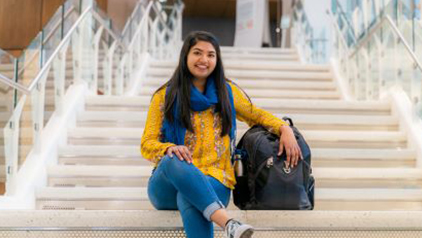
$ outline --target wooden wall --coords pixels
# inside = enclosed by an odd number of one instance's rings
[[[117,29],[123,30],[126,21],[133,11],[136,5],[137,1],[138,0],[108,0],[107,11],[110,17],[113,19],[114,25]]]
[[[20,55],[20,51],[28,46],[42,28],[48,21],[58,8],[65,0],[0,0],[0,48],[8,51],[16,56]],[[107,10],[107,0],[97,0],[97,2],[102,9]]]
[[[0,195],[3,195],[5,192],[5,184],[4,183],[0,183]]]

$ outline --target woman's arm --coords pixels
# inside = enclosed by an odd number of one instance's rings
[[[300,147],[298,145],[295,137],[293,131],[287,123],[268,112],[251,104],[245,94],[235,85],[230,83],[232,89],[234,100],[234,104],[236,111],[236,118],[241,121],[246,122],[250,126],[257,125],[261,125],[271,132],[280,136],[279,157],[285,150],[286,154],[286,167],[290,166],[293,167],[297,165],[299,159],[302,158]]]
[[[164,113],[163,109],[165,100],[165,88],[154,94],[150,104],[147,118],[146,123],[141,141],[141,153],[143,157],[152,162],[156,163],[164,156],[167,149],[172,146],[176,145],[172,143],[164,143],[160,142],[161,132],[161,128],[163,123]]]
[[[246,123],[251,127],[254,125],[261,125],[271,132],[280,136],[281,134],[280,128],[283,126],[288,126],[288,123],[276,117],[270,113],[260,108],[259,108],[252,104],[250,102],[244,93],[234,84],[230,83],[232,89],[234,100],[234,104],[236,112],[236,117],[237,119]]]

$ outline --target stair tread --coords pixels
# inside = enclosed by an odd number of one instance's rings
[[[78,199],[95,199],[108,200],[112,199],[135,200],[148,200],[147,192],[147,188],[143,187],[138,188],[128,187],[109,188],[105,187],[94,187],[87,188],[83,187],[63,188],[46,187],[37,189],[36,196],[38,200],[49,199],[63,199],[67,200]],[[367,188],[362,189],[348,188],[344,189],[336,188],[320,188],[315,191],[315,200],[333,200],[376,201],[396,200],[405,201],[422,201],[422,189],[389,189]]]
[[[320,100],[298,99],[253,99],[252,101],[258,106],[263,106],[275,108],[284,108],[286,109],[293,108],[316,109],[314,108],[328,109],[351,110],[359,110],[384,111],[388,110],[389,112],[391,106],[389,102],[385,101],[377,101],[359,102],[336,100]],[[121,97],[117,96],[86,96],[86,103],[90,105],[135,106],[147,106],[150,104],[151,96],[125,96]]]
[[[348,120],[344,120],[344,115],[323,115],[325,114],[317,115],[295,114],[282,114],[274,113],[275,117],[281,118],[285,116],[292,118],[295,124],[302,123],[325,124],[334,124],[357,125],[398,125],[398,120],[396,117],[388,115],[389,116],[369,115],[347,115]],[[147,115],[147,111],[137,112],[130,111],[126,112],[108,111],[84,111],[78,115],[78,121],[132,121],[145,122]]]
[[[380,180],[385,179],[422,179],[422,169],[418,168],[335,168],[313,167],[313,174],[316,179],[376,179]],[[141,177],[150,176],[154,166],[121,166],[99,165],[76,165],[78,166],[72,165],[71,166],[65,165],[48,166],[48,175],[54,177],[69,177],[73,176],[94,177]]]
[[[413,231],[422,224],[422,211],[308,211],[258,211],[250,210],[246,211],[236,210],[231,210],[229,214],[240,220],[248,223],[260,228],[266,227],[270,229],[278,228],[284,231],[289,231],[296,232],[302,229],[305,231],[339,231],[339,227],[349,230],[361,231],[376,230],[380,231],[385,230],[390,231],[394,230],[409,231]],[[23,223],[28,227],[59,227],[66,223],[66,227],[82,227],[149,228],[155,228],[159,230],[172,227],[182,228],[183,226],[179,211],[161,210],[162,211],[152,210],[104,210],[94,211],[74,210],[70,211],[62,210],[58,211],[44,210],[4,210],[0,215],[3,227],[21,227]],[[279,221],[283,218],[283,222]]]
[[[237,78],[252,78],[258,81],[262,78],[268,79],[270,78],[274,78],[274,80],[282,79],[286,78],[291,79],[296,79],[317,80],[332,81],[332,74],[328,72],[296,72],[282,71],[278,71],[270,72],[272,71],[252,70],[224,70],[227,77],[234,80]],[[164,78],[169,79],[173,73],[175,69],[156,69],[152,68],[147,71],[147,76],[152,76],[156,77],[160,76]]]
[[[330,71],[330,66],[326,65],[310,64],[304,64],[306,65],[294,63],[294,64],[289,63],[275,62],[249,61],[241,60],[243,61],[235,60],[224,60],[224,65],[225,69],[238,68],[242,68],[249,69],[253,68],[260,69],[265,70],[263,69],[270,70],[289,70],[312,71]],[[173,61],[159,61],[153,60],[149,63],[151,68],[161,68],[166,67],[174,70],[179,62]]]
[[[415,160],[416,156],[416,151],[412,149],[392,149],[388,148],[384,149],[356,149],[334,148],[312,148],[312,157],[314,160],[325,159],[342,159],[365,160],[369,159],[380,160]],[[141,158],[140,150],[140,146],[127,146],[105,145],[69,145],[59,148],[59,156],[71,155],[72,156],[94,156],[98,157],[119,156],[123,158],[130,156],[137,158]]]
[[[399,141],[404,142],[407,138],[405,132],[397,131],[344,131],[336,130],[338,131],[328,130],[301,130],[301,132],[308,141],[316,140],[329,141],[368,141],[366,142],[375,141]],[[118,138],[131,139],[141,139],[145,128],[127,128],[105,127],[97,128],[99,127],[78,127],[68,131],[68,137],[87,138],[107,138],[114,139]],[[247,129],[238,129],[238,135],[239,137],[245,133]],[[103,132],[107,130],[107,134]]]

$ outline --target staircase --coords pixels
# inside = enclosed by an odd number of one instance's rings
[[[280,118],[284,116],[290,116],[303,133],[312,149],[312,160],[316,182],[316,203],[315,210],[325,211],[336,210],[371,211],[400,210],[409,211],[422,210],[422,169],[416,167],[416,151],[409,145],[406,133],[400,129],[398,116],[392,111],[390,102],[384,101],[364,102],[344,101],[339,91],[331,69],[325,65],[308,65],[300,63],[295,50],[266,49],[253,50],[223,47],[222,52],[227,77],[232,79],[246,91],[256,105],[273,113]],[[151,61],[140,95],[131,97],[123,96],[87,96],[85,110],[78,115],[76,127],[68,131],[67,145],[59,148],[58,163],[48,167],[48,186],[40,188],[36,191],[36,208],[42,210],[154,210],[148,199],[146,191],[147,182],[153,165],[141,157],[139,146],[152,93],[168,79],[176,66],[176,62]],[[239,123],[237,139],[247,130],[247,125]],[[229,210],[238,210],[234,205],[230,203]]]

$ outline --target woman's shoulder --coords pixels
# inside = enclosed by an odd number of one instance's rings
[[[236,90],[240,87],[236,84],[235,84],[232,80],[227,78],[226,81],[228,85],[229,85],[232,90]]]
[[[167,86],[164,86],[160,88],[156,91],[155,92],[152,96],[152,100],[158,100],[164,102],[165,98],[165,97]]]
[[[226,79],[227,82],[230,87],[235,94],[241,91],[241,88],[238,86],[240,85],[238,85],[230,79]]]

